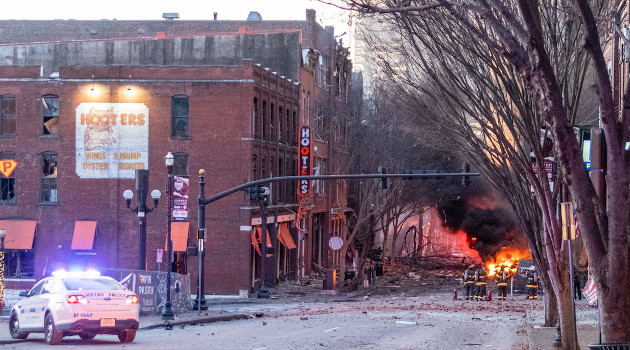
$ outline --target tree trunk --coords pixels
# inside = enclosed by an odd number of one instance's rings
[[[568,274],[564,274],[561,281],[563,293],[558,294],[558,304],[560,308],[560,327],[562,332],[561,337],[563,349],[579,349],[578,345],[575,338],[576,332],[575,324],[573,319],[572,300],[570,291],[571,286]]]
[[[545,318],[544,327],[554,327],[558,324],[559,320],[559,310],[557,297],[555,292],[553,288],[545,288],[545,295],[544,299],[545,307]]]
[[[599,298],[598,303],[603,338],[602,339],[603,343],[627,343],[630,338],[630,328],[628,324],[628,296],[630,292],[628,285],[623,285],[612,282],[616,285],[608,288],[603,287],[598,283],[597,285]]]

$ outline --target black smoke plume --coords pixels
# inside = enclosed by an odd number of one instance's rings
[[[469,208],[464,200],[459,199],[437,208],[442,219],[443,226],[452,229],[455,233],[459,230],[464,231],[467,235],[470,248],[477,250],[484,261],[494,256],[502,247],[515,245],[517,240],[514,233],[515,227],[515,223],[510,212],[499,208],[487,209]]]

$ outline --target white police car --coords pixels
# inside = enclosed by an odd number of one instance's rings
[[[139,323],[139,301],[137,296],[111,277],[100,276],[99,272],[91,271],[78,273],[61,271],[54,273],[52,277],[44,278],[27,291],[22,291],[19,295],[27,298],[21,300],[12,308],[9,325],[11,336],[16,339],[25,339],[30,333],[43,332],[47,343],[53,345],[61,343],[63,336],[79,335],[82,339],[92,339],[98,334],[110,334],[117,335],[121,342],[133,342]]]

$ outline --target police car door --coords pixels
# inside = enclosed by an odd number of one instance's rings
[[[35,327],[43,327],[43,323],[40,325],[35,323],[36,317],[36,311],[37,307],[35,306],[41,303],[40,293],[47,279],[43,279],[37,283],[29,290],[28,297],[20,301],[17,306],[18,310],[18,317],[22,328],[27,328],[31,329]]]
[[[49,277],[44,284],[42,290],[36,303],[33,303],[33,305],[36,309],[34,320],[34,326],[37,327],[41,326],[44,327],[44,322],[45,314],[46,310],[50,307],[51,299],[53,295],[55,280]]]

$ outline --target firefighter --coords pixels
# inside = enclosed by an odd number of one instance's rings
[[[475,300],[482,301],[485,299],[486,289],[487,278],[487,274],[485,269],[486,268],[482,266],[477,272],[475,276],[475,281],[476,289]]]
[[[475,289],[475,276],[474,265],[470,265],[465,271],[463,277],[464,288],[465,300],[471,300],[475,299],[474,295]]]
[[[533,265],[529,268],[527,286],[528,290],[528,294],[527,299],[537,299],[538,297],[538,289],[540,281],[539,277],[534,266]]]
[[[508,281],[510,276],[507,270],[507,267],[503,266],[499,269],[501,270],[497,272],[496,277],[496,285],[498,288],[498,294],[497,299],[500,300],[507,300]]]

